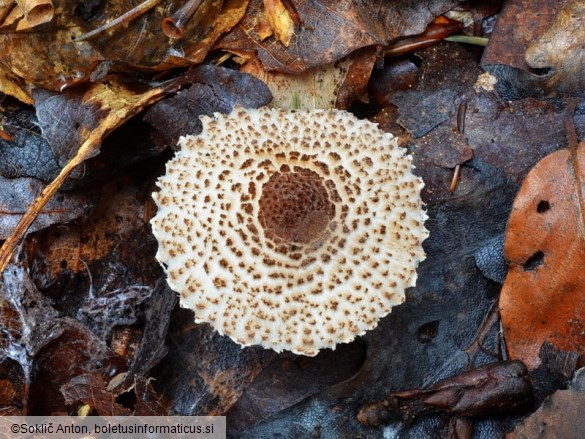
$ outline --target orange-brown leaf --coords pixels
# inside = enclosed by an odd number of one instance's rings
[[[544,158],[528,175],[515,201],[508,225],[504,250],[510,267],[500,298],[500,308],[508,349],[512,358],[522,360],[532,369],[540,363],[538,356],[539,350],[544,341],[548,341],[561,350],[576,350],[582,357],[585,353],[585,276],[584,195],[585,144],[581,144],[578,149],[557,151]]]

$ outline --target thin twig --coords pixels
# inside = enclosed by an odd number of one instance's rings
[[[119,17],[89,32],[79,36],[72,41],[76,42],[80,42],[89,40],[94,38],[107,31],[112,30],[125,24],[142,15],[157,5],[162,0],[145,0],[145,1]]]
[[[481,46],[487,46],[488,43],[490,38],[474,36],[466,35],[452,35],[444,38],[445,41],[470,44]]]

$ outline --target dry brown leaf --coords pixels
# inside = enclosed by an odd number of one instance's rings
[[[202,62],[207,54],[222,35],[229,31],[240,22],[246,11],[250,0],[226,0],[224,5],[220,14],[215,20],[211,29],[204,38],[194,44],[187,45],[183,56],[193,63],[198,63]]]
[[[290,5],[294,6],[295,10],[289,9],[291,18],[296,25],[288,48],[274,40],[262,41],[257,24],[257,18],[263,7],[263,0],[251,0],[247,13],[238,26],[228,33],[216,44],[215,48],[225,50],[241,56],[250,57],[254,53],[268,71],[276,71],[291,74],[298,74],[315,67],[337,61],[357,49],[378,44],[386,44],[395,38],[421,33],[429,22],[438,15],[449,10],[459,2],[450,0],[432,0],[428,2],[413,2],[406,0],[391,2],[366,2],[346,0],[291,1]]]
[[[23,18],[18,23],[16,27],[17,31],[28,29],[47,22],[53,18],[54,12],[53,4],[51,0],[16,0],[18,7],[23,13]]]
[[[508,348],[511,358],[523,360],[532,370],[540,364],[539,349],[546,340],[562,350],[577,351],[583,359],[585,352],[585,303],[583,299],[585,260],[585,201],[583,194],[585,183],[585,144],[581,143],[578,149],[567,149],[554,152],[539,162],[527,176],[517,197],[508,223],[504,247],[505,255],[510,264],[509,271],[500,296],[500,310]]]
[[[169,0],[143,14],[121,27],[101,33],[95,38],[88,41],[74,41],[79,37],[121,16],[131,9],[127,1],[120,0],[103,2],[96,11],[92,4],[79,4],[72,0],[59,0],[56,6],[62,13],[56,15],[53,20],[42,27],[42,32],[16,32],[0,33],[0,65],[4,65],[13,74],[30,84],[54,91],[59,91],[76,83],[102,80],[113,65],[122,70],[166,71],[171,68],[180,67],[202,62],[210,49],[220,37],[238,23],[245,13],[249,0],[210,0],[188,21],[182,40],[170,40],[162,31],[160,22],[181,6],[182,0]]]
[[[7,67],[0,63],[0,93],[13,97],[27,104],[32,105],[33,101],[30,92],[26,87],[23,80],[11,72]]]

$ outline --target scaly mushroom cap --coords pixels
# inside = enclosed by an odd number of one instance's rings
[[[182,306],[194,310],[196,322],[207,322],[243,346],[258,344],[278,351],[289,350],[297,354],[316,355],[319,350],[350,341],[377,325],[378,320],[404,301],[405,289],[415,285],[417,264],[425,258],[421,243],[429,235],[424,226],[426,217],[420,197],[423,182],[411,172],[411,159],[390,135],[346,112],[333,110],[300,111],[294,112],[266,108],[251,110],[237,108],[230,114],[202,118],[203,130],[200,135],[180,138],[181,151],[167,164],[167,173],[159,179],[160,192],[153,195],[159,209],[152,221],[153,231],[159,242],[157,259],[165,266],[170,287],[180,293]]]

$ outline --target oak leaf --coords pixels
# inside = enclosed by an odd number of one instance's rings
[[[549,155],[539,162],[527,176],[514,203],[507,228],[504,252],[510,266],[500,297],[500,310],[509,352],[512,358],[524,361],[531,369],[537,367],[540,361],[538,354],[541,346],[546,340],[562,350],[576,350],[582,357],[585,353],[585,301],[583,295],[585,280],[583,274],[585,267],[585,201],[583,197],[585,161],[585,147],[583,143],[578,148],[559,150]]]

